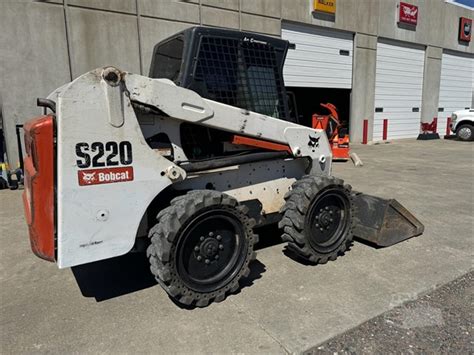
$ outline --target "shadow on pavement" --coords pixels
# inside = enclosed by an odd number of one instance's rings
[[[266,271],[266,267],[263,263],[256,259],[256,260],[251,261],[249,265],[250,273],[248,277],[247,278],[243,278],[240,282],[240,289],[235,293],[237,294],[241,292],[241,290],[254,284],[255,281],[261,278],[263,273]]]
[[[259,235],[259,242],[253,247],[256,251],[270,247],[276,245],[283,243],[281,236],[281,232],[276,224],[271,224],[266,226],[255,228],[255,233]]]
[[[99,302],[131,293],[138,291],[157,285],[156,281],[149,269],[149,263],[145,253],[130,253],[125,255],[105,260],[78,266],[72,268],[73,274],[84,297],[93,297]],[[280,237],[281,233],[276,225],[270,225],[256,229],[256,233],[259,234],[259,241],[255,246],[256,251],[283,243]],[[256,280],[260,279],[266,270],[264,264],[259,261],[257,256],[257,260],[252,261],[250,265],[250,275],[241,281],[241,287],[237,293],[241,293],[241,290],[252,285]],[[305,265],[312,265],[296,255],[286,248],[282,251],[287,256]]]
[[[125,255],[84,265],[73,267],[72,271],[81,292],[84,297],[93,297],[99,302],[138,291],[157,285],[156,281],[149,269],[149,264],[145,253],[130,253]],[[280,234],[276,226],[266,226],[255,231],[260,235],[260,241],[255,247],[256,251],[281,243]],[[241,287],[244,288],[249,286],[265,272],[265,265],[255,259],[250,265],[251,272],[248,278],[241,281]]]
[[[72,268],[73,274],[84,297],[93,297],[99,302],[148,288],[157,284],[149,269],[149,264],[145,253],[130,253],[125,255],[105,260],[78,266]]]

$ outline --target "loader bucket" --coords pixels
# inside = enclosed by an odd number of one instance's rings
[[[367,241],[381,247],[390,246],[399,242],[415,236],[421,235],[424,230],[424,225],[395,199],[385,199],[360,193],[354,194],[355,218],[354,236]]]

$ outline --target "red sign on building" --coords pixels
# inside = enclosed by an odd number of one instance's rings
[[[468,42],[471,40],[472,24],[472,19],[464,18],[466,17],[461,17],[460,20],[459,36],[459,40],[462,41]]]
[[[400,2],[399,7],[399,22],[416,26],[417,25],[418,13],[418,6],[417,6],[403,2]]]

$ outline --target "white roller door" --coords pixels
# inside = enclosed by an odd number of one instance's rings
[[[284,78],[286,86],[301,87],[330,88],[338,88],[351,89],[352,83],[353,34],[324,29],[312,26],[306,26],[290,24],[283,24],[282,31],[282,38],[288,40],[296,45],[296,49],[288,51],[287,57],[284,68]]]
[[[373,141],[382,140],[383,120],[388,118],[388,139],[396,139],[417,137],[420,130],[424,62],[424,50],[407,45],[402,45],[383,42],[378,42],[377,47],[375,105]]]
[[[447,116],[451,116],[453,111],[471,108],[474,83],[474,58],[464,55],[457,55],[444,52],[442,56],[441,71],[440,90],[439,95],[438,132],[444,134],[446,127]]]

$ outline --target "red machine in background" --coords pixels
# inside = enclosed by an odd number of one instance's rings
[[[338,115],[337,108],[333,104],[329,103],[325,104],[321,103],[321,106],[325,108],[329,111],[329,114],[323,115],[317,114],[313,114],[312,119],[312,128],[325,130],[331,146],[333,155],[333,160],[349,160],[349,136],[346,128],[343,128]]]

